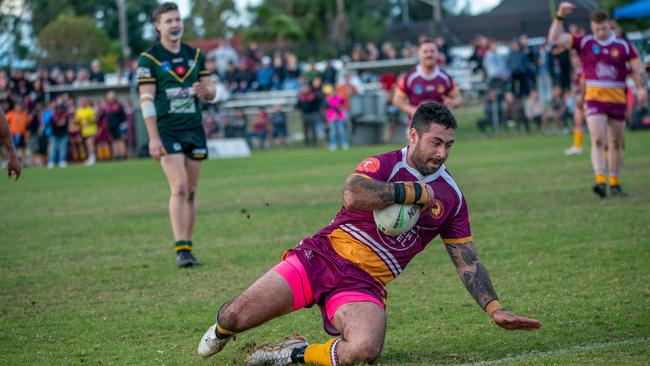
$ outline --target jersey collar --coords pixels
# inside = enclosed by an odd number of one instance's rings
[[[422,70],[421,65],[416,66],[416,70],[421,77],[426,80],[432,80],[437,77],[440,71],[438,65],[436,65],[433,72],[429,75],[428,75]]]
[[[446,170],[446,166],[442,163],[435,173],[425,176],[424,176],[416,169],[410,166],[407,161],[408,146],[406,146],[401,150],[402,156],[402,160],[401,165],[406,168],[408,172],[417,178],[417,180],[427,183],[431,182],[435,180]]]
[[[608,46],[613,43],[616,38],[616,33],[615,35],[614,31],[610,31],[610,36],[604,41],[599,40],[594,34],[593,38],[596,42],[602,46]]]

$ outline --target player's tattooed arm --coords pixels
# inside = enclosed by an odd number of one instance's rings
[[[447,251],[451,259],[455,266],[461,280],[470,294],[481,307],[485,309],[488,303],[493,300],[498,298],[490,279],[488,271],[483,264],[479,260],[476,248],[473,242],[459,244],[449,244],[445,245]]]
[[[373,210],[385,207],[395,202],[395,189],[392,183],[375,180],[365,176],[357,174],[351,174],[346,180],[343,195],[344,206],[349,209],[360,210]]]

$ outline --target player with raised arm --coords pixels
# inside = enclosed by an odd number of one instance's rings
[[[192,253],[192,231],[196,215],[195,196],[202,160],[207,157],[206,137],[202,125],[199,98],[210,101],[216,98],[216,89],[205,66],[205,56],[199,49],[195,49],[182,42],[183,25],[176,3],[165,2],[156,9],[153,15],[155,28],[161,41],[140,55],[137,71],[141,107],[149,138],[149,153],[154,159],[159,160],[169,184],[171,196],[169,203],[169,209],[176,253],[176,262],[179,267],[190,267],[199,263]]]
[[[563,29],[563,19],[575,9],[574,5],[567,1],[560,3],[556,16],[549,30],[548,39],[550,43],[569,49],[575,49],[580,57],[585,78],[585,112],[591,138],[591,160],[596,182],[592,190],[602,198],[607,197],[606,170],[608,168],[609,178],[610,194],[620,196],[628,195],[622,189],[619,182],[619,175],[623,157],[626,103],[625,80],[630,68],[638,89],[637,96],[640,106],[647,106],[647,74],[634,46],[626,40],[618,38],[612,30],[606,12],[595,11],[590,18],[592,34],[584,36],[571,35]],[[606,159],[604,151],[606,145],[609,153]]]
[[[360,362],[372,362],[378,358],[383,346],[386,329],[386,285],[401,273],[412,259],[439,234],[465,287],[478,304],[497,325],[504,328],[529,330],[541,327],[540,321],[515,315],[502,308],[485,267],[479,259],[470,228],[468,206],[461,191],[444,164],[455,139],[456,119],[445,106],[435,103],[423,103],[415,111],[408,134],[409,145],[405,148],[371,157],[363,161],[346,180],[343,195],[343,206],[330,224],[285,253],[281,262],[266,273],[240,295],[222,305],[213,324],[199,341],[198,352],[201,356],[211,356],[221,351],[234,334],[256,327],[272,319],[302,308],[318,304],[322,314],[325,330],[334,337],[322,344],[309,344],[304,337],[296,336],[277,344],[258,347],[246,359],[246,365],[287,365],[293,363],[307,363],[319,365],[348,365]],[[398,236],[388,236],[379,231],[373,219],[373,211],[396,203],[422,205],[419,221],[412,229]]]
[[[434,102],[443,104],[450,108],[456,108],[462,103],[462,95],[459,90],[452,77],[444,70],[439,65],[439,52],[434,41],[430,39],[423,39],[420,43],[418,49],[418,56],[419,64],[399,79],[393,99],[393,104],[400,110],[408,115],[410,120],[419,104],[426,102]]]

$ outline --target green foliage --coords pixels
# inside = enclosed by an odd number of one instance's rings
[[[294,41],[303,39],[305,36],[297,18],[287,14],[272,14],[270,10],[265,7],[259,11],[265,16],[260,17],[246,30],[245,39],[250,42],[259,41],[266,41],[282,43],[289,39]]]
[[[32,12],[32,26],[34,34],[40,34],[44,28],[61,14],[66,12],[82,16],[88,16],[95,20],[100,28],[102,28],[111,39],[119,39],[119,32],[117,4],[115,0],[108,1],[96,0],[25,0],[25,4]],[[145,26],[150,23],[150,16],[158,5],[158,0],[140,0],[136,1],[125,1],[126,5],[127,33],[132,54],[137,54],[150,46],[151,41],[143,38]]]
[[[151,159],[99,164],[90,168],[73,165],[65,169],[26,169],[18,183],[0,178],[0,244],[4,253],[0,258],[0,347],[2,365],[242,365],[245,344],[275,342],[298,331],[314,344],[326,341],[317,307],[301,310],[241,334],[222,353],[207,361],[196,356],[196,345],[222,303],[234,297],[277,262],[284,251],[329,223],[340,207],[343,180],[363,158],[400,146],[365,146],[331,154],[326,148],[256,151],[252,158],[205,161],[197,191],[198,212],[194,238],[195,254],[205,264],[193,270],[175,269],[168,210],[169,190],[159,164]],[[458,110],[459,131],[447,165],[469,201],[474,238],[503,305],[514,312],[540,319],[545,327],[535,332],[507,332],[493,325],[462,286],[439,239],[435,239],[388,288],[388,330],[379,365],[454,365],[472,363],[537,366],[650,365],[650,258],[648,214],[650,210],[649,132],[627,133],[623,186],[631,192],[632,197],[599,199],[590,192],[591,174],[588,153],[566,158],[561,152],[571,142],[568,136],[511,136],[498,139],[476,138],[475,114]],[[522,359],[488,362],[522,355]],[[620,340],[632,340],[637,343],[621,344]],[[603,345],[584,349],[581,345]]]
[[[96,27],[93,19],[86,17],[80,17],[66,14],[62,14],[55,20],[49,23],[41,32],[38,36],[38,41],[41,48],[44,52],[43,61],[46,64],[70,64],[87,63],[96,58],[106,53],[109,49],[110,41],[104,30]]]
[[[320,57],[333,57],[350,50],[354,42],[364,43],[370,41],[378,43],[391,38],[387,31],[390,25],[402,22],[400,6],[404,3],[400,0],[383,1],[369,0],[340,1],[343,5],[343,25],[337,21],[337,1],[327,0],[262,0],[259,5],[250,9],[254,19],[250,27],[244,31],[247,40],[264,40],[271,41],[279,39],[278,33],[294,35],[284,37],[292,40],[303,39],[296,48],[301,58]],[[432,7],[421,1],[407,1],[410,21],[428,21],[432,19]],[[290,22],[279,22],[278,28],[272,26],[272,18],[282,14],[289,18]],[[447,13],[446,9],[455,6],[455,1],[445,0],[442,4],[443,15]],[[300,29],[303,36],[299,37],[296,31],[290,29],[296,26]]]
[[[185,38],[190,39],[205,39],[222,38],[226,37],[232,33],[232,28],[227,23],[228,19],[239,15],[233,0],[192,0],[191,16],[184,20],[185,30]]]
[[[99,57],[99,59],[103,71],[108,73],[118,71],[120,57],[119,53],[114,52],[110,52],[106,54]]]

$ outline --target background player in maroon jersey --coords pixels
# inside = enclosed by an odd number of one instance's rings
[[[462,96],[452,77],[439,66],[439,53],[436,45],[434,41],[430,39],[423,39],[419,45],[418,52],[418,56],[419,64],[410,71],[401,77],[398,83],[393,100],[394,105],[398,107],[401,111],[412,117],[418,105],[424,102],[434,102],[443,104],[450,108],[456,108],[462,103]]]
[[[619,176],[623,155],[626,105],[625,80],[630,72],[636,83],[639,106],[647,106],[647,78],[644,66],[641,62],[633,45],[626,40],[618,38],[611,28],[607,14],[601,11],[594,12],[590,17],[591,35],[579,36],[568,34],[563,27],[564,17],[571,13],[576,7],[567,1],[560,3],[557,15],[550,28],[548,38],[550,43],[569,49],[576,49],[581,60],[585,79],[585,111],[591,137],[591,159],[596,182],[592,190],[601,197],[607,197],[606,174],[607,169],[609,174],[610,194],[621,196],[627,195],[620,187]],[[606,159],[604,151],[606,145],[609,153]]]

